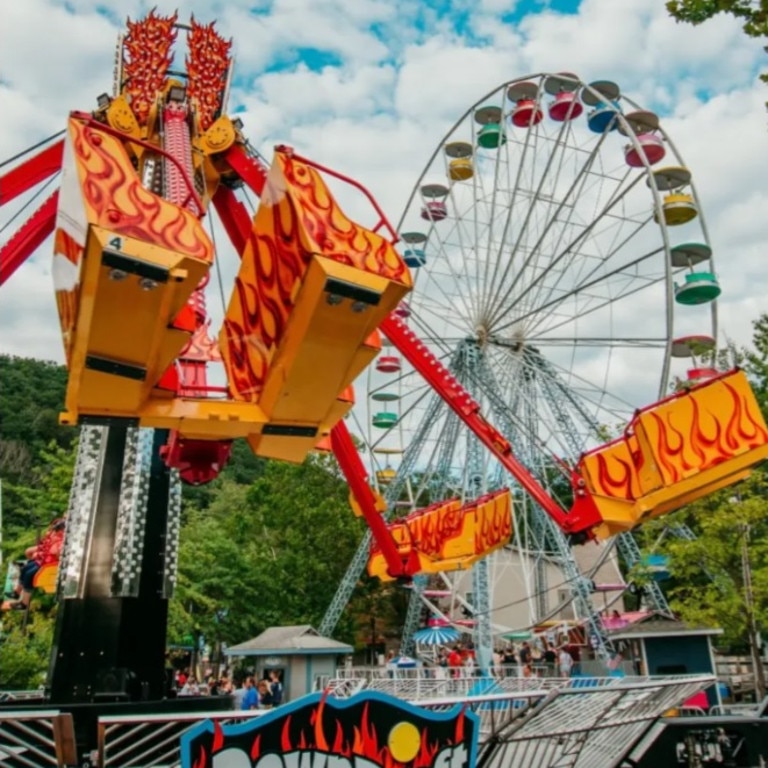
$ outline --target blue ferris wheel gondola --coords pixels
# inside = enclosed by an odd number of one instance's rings
[[[619,104],[620,92],[619,86],[614,82],[606,80],[598,80],[582,88],[581,98],[584,103],[592,108],[587,117],[587,123],[590,130],[599,134],[618,128],[617,116],[622,111]]]
[[[603,133],[607,130],[616,130],[618,123],[616,116],[621,112],[618,102],[599,102],[589,114],[587,120],[589,129],[596,133]]]

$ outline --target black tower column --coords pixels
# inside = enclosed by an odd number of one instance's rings
[[[159,449],[166,442],[167,432],[156,429],[154,436],[146,518],[141,555],[141,572],[138,595],[134,597],[112,597],[112,572],[127,426],[112,426],[108,429],[101,463],[97,497],[93,505],[90,532],[85,544],[82,567],[80,596],[59,601],[49,676],[49,701],[57,705],[100,701],[157,701],[167,694],[165,676],[165,649],[168,604],[163,596],[165,539],[167,526],[170,473],[160,458]]]

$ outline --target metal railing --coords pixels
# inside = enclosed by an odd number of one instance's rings
[[[717,705],[710,708],[709,713],[712,716],[755,717],[762,716],[768,712],[768,697],[763,702],[753,703],[736,703]]]
[[[610,738],[618,744],[628,745],[638,729],[714,682],[714,677],[689,675],[655,677],[571,678],[484,678],[470,677],[442,679],[420,676],[410,669],[409,677],[333,680],[325,692],[343,700],[361,690],[385,690],[377,685],[401,686],[399,690],[386,689],[415,704],[435,711],[448,710],[459,704],[478,716],[481,746],[490,740],[503,744],[508,752],[529,741],[549,742],[554,755],[570,739],[581,737],[587,747],[594,741],[594,750],[603,749],[602,738]],[[239,723],[262,716],[263,711],[172,712],[158,715],[115,715],[99,717],[97,729],[98,749],[91,761],[100,768],[181,768],[180,737],[204,719],[220,724]],[[4,710],[0,724],[0,767],[5,768],[62,768],[78,764],[71,716],[54,710],[34,712]],[[510,763],[503,752],[491,768],[504,768]],[[606,732],[585,740],[584,734]],[[560,763],[540,762],[541,767]]]
[[[457,668],[429,667],[395,667],[373,666],[339,668],[334,678],[324,678],[315,690],[326,690],[340,697],[346,697],[364,689],[380,690],[400,697],[420,700],[449,695],[470,695],[488,692],[492,690],[499,692],[561,687],[565,681],[571,680],[573,685],[584,686],[587,679],[620,679],[626,675],[637,681],[631,662],[625,662],[618,668],[616,677],[606,676],[606,669],[601,663],[583,662],[578,668],[579,674],[567,678],[560,675],[555,665],[536,664],[528,669],[520,665],[507,665],[493,668],[490,675],[482,675],[479,670],[471,670],[465,667]]]
[[[32,699],[43,699],[44,695],[44,690],[42,689],[22,690],[0,690],[0,702],[25,701]]]
[[[120,715],[100,717],[98,723],[98,768],[177,768],[181,768],[180,741],[182,734],[202,720],[209,720],[224,724],[240,722],[259,717],[267,711],[255,711],[197,712],[156,715]]]
[[[71,714],[51,710],[34,712],[2,710],[0,718],[0,764],[5,768],[62,768],[78,763],[77,758],[73,723]]]
[[[563,712],[570,712],[573,720],[580,711],[587,711],[590,700],[607,699],[610,703],[610,713],[603,716],[617,723],[627,721],[649,721],[694,691],[712,683],[712,677],[681,675],[676,676],[633,678],[508,678],[510,690],[494,690],[490,692],[469,694],[447,688],[441,696],[436,689],[427,701],[406,696],[400,696],[414,704],[438,711],[450,709],[460,704],[478,716],[481,744],[511,723],[536,712],[556,699],[561,699]],[[266,714],[258,711],[171,714],[142,716],[112,716],[99,718],[99,768],[180,768],[180,739],[182,734],[201,720],[209,719],[222,724],[239,722]],[[335,698],[345,698],[360,690],[357,680],[331,681],[338,684],[332,694]],[[395,681],[399,683],[419,683],[418,677]],[[475,685],[479,678],[469,678]]]

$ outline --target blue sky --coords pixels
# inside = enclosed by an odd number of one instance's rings
[[[742,344],[750,339],[750,320],[765,309],[764,224],[768,217],[764,180],[768,175],[764,111],[766,90],[755,78],[765,59],[759,42],[746,39],[736,22],[724,16],[694,29],[669,19],[662,0],[525,0],[459,0],[452,2],[401,0],[269,0],[256,2],[191,0],[157,6],[166,14],[178,6],[180,19],[216,20],[221,33],[233,38],[237,72],[229,109],[242,117],[251,142],[268,156],[274,143],[290,143],[306,155],[356,177],[370,187],[392,219],[397,220],[423,166],[448,129],[471,104],[501,83],[528,73],[572,71],[585,81],[606,78],[618,81],[626,95],[663,115],[665,128],[692,169],[718,259],[717,264],[724,290],[719,310],[722,330]],[[118,4],[83,0],[26,0],[3,9],[5,40],[0,52],[0,98],[3,104],[0,159],[62,128],[67,110],[90,107],[99,93],[111,89],[114,43],[126,17],[140,17],[156,3],[132,0]],[[48,251],[43,250],[15,276],[0,305],[0,351],[62,359],[50,283]]]

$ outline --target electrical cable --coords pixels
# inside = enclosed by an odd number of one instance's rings
[[[223,315],[226,316],[226,310],[227,310],[220,263],[216,240],[214,222],[212,216],[209,216],[209,227],[211,235],[211,240],[213,245],[214,257],[214,263],[216,271],[218,285]]]

